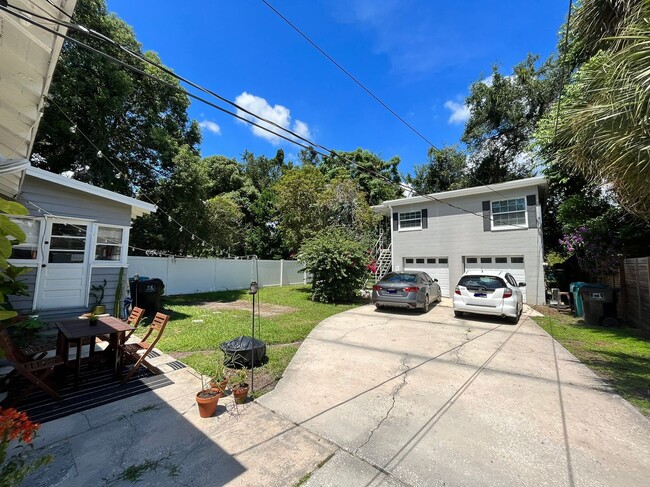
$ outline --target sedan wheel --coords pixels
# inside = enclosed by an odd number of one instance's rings
[[[425,295],[425,299],[422,312],[423,311],[425,313],[428,311],[430,306],[429,295]]]
[[[454,310],[454,316],[458,318],[459,318],[463,317],[464,313],[462,311],[458,311]]]

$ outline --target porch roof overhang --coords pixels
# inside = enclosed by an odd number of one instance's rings
[[[144,202],[137,199],[119,194],[112,191],[101,188],[57,174],[41,169],[30,166],[25,172],[28,176],[63,186],[67,188],[87,193],[95,196],[126,205],[131,206],[131,219],[157,211],[156,205]]]
[[[547,185],[547,179],[542,176],[534,177],[500,183],[474,187],[437,193],[433,193],[425,196],[418,196],[385,201],[379,205],[371,207],[375,213],[386,215],[390,215],[390,209],[394,207],[413,204],[435,202],[435,200],[447,200],[460,197],[484,194],[490,195],[491,200],[496,193],[514,189],[519,189],[529,187],[540,187],[543,194]]]
[[[18,194],[25,170],[29,165],[29,161],[45,100],[63,43],[62,37],[46,31],[1,9],[0,10],[0,194],[13,198]],[[11,0],[9,10],[19,13],[18,8],[60,21],[68,21],[74,10],[77,0]],[[33,18],[32,19],[65,36],[67,28]]]

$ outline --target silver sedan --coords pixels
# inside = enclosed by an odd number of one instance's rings
[[[372,296],[371,301],[379,308],[384,306],[399,307],[403,307],[411,309],[421,308],[424,312],[428,311],[431,302],[439,302],[441,299],[441,291],[436,278],[432,279],[426,272],[392,272],[385,275],[378,283],[373,286]]]

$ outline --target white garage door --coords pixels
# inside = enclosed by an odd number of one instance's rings
[[[469,257],[465,257],[465,270],[475,269],[508,271],[518,283],[526,281],[524,262],[524,258],[521,256],[473,256]],[[526,303],[526,287],[522,287],[523,299]]]
[[[418,271],[425,272],[430,275],[433,279],[437,279],[441,289],[441,294],[444,296],[449,296],[449,266],[447,257],[408,257],[404,259],[403,269],[406,271]]]

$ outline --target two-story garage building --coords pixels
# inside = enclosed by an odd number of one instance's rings
[[[525,282],[524,299],[528,304],[543,304],[545,300],[541,203],[545,196],[546,180],[542,176],[508,182],[388,201],[374,208],[391,219],[391,264],[393,270],[422,270],[438,280],[444,296],[452,296],[456,284],[463,272],[469,269],[492,269],[509,270],[518,282]]]

